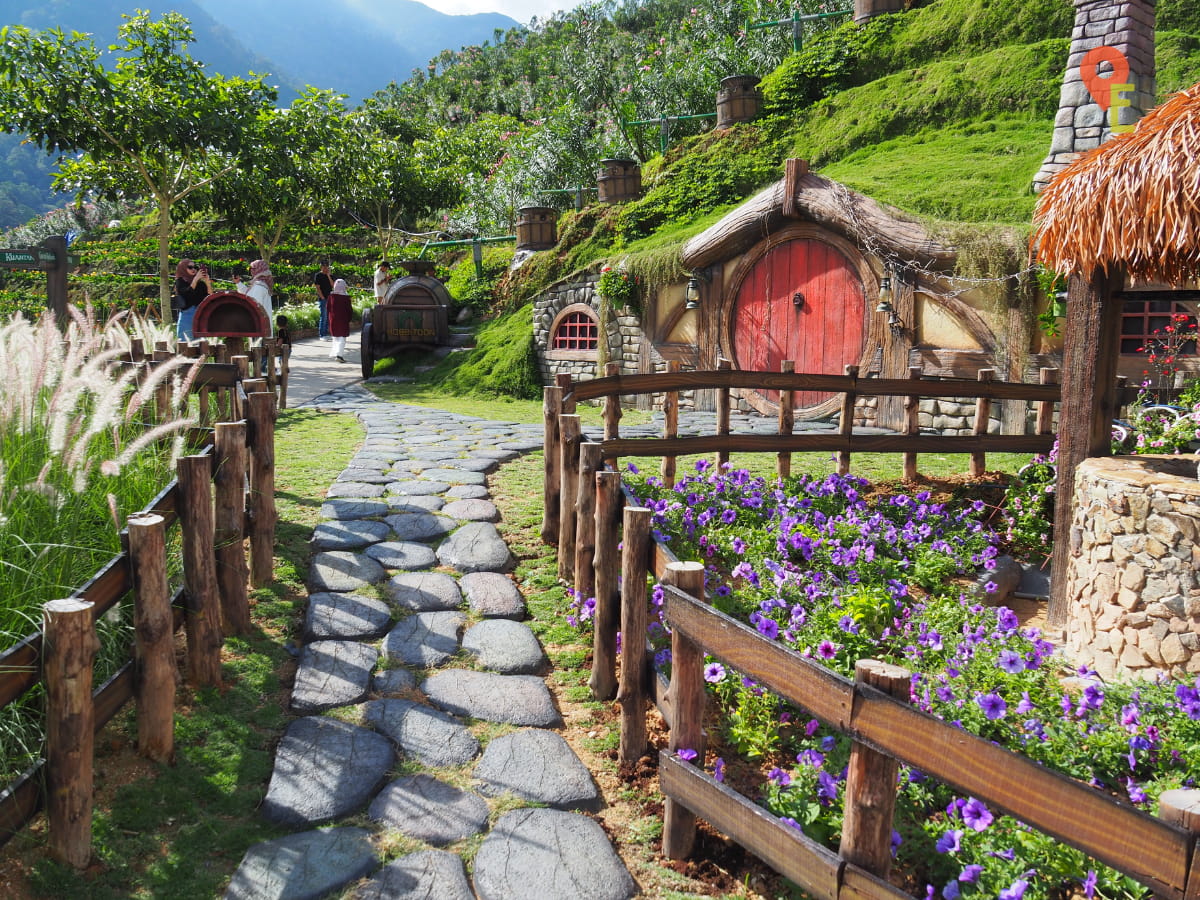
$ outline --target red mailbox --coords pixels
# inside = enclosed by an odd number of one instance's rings
[[[197,338],[216,337],[266,337],[270,335],[270,324],[266,313],[256,301],[246,295],[233,291],[221,291],[209,295],[197,307],[193,322],[192,334]]]

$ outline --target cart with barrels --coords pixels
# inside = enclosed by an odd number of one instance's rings
[[[416,350],[428,351],[450,343],[449,320],[450,297],[442,283],[432,276],[433,263],[425,260],[415,260],[398,264],[410,273],[394,281],[389,287],[383,301],[364,311],[361,335],[360,352],[363,378],[371,378],[376,360],[394,357],[405,351]]]

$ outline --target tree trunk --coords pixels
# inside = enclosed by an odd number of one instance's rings
[[[160,318],[165,323],[169,323],[172,319],[170,302],[173,290],[170,266],[170,243],[171,227],[170,202],[166,199],[160,196],[157,200],[159,217],[158,222],[158,243],[160,298]]]

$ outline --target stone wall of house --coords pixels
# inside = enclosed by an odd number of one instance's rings
[[[551,329],[556,318],[561,311],[574,304],[587,304],[599,316],[599,297],[596,291],[597,276],[586,276],[578,281],[558,283],[534,300],[533,331],[539,370],[544,384],[553,384],[556,374],[569,373],[574,380],[588,380],[598,376],[596,354],[587,359],[555,359],[550,351]],[[621,364],[621,374],[638,374],[644,337],[639,318],[629,308],[622,308],[609,318],[607,330],[608,359]]]
[[[1075,663],[1091,666],[1105,679],[1124,673],[1152,679],[1163,671],[1179,677],[1200,673],[1200,490],[1194,458],[1137,456],[1087,459],[1078,466],[1075,489],[1076,503],[1071,530],[1063,539],[1071,541],[1067,580],[1068,616],[1065,650]]]

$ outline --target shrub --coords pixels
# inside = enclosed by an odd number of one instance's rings
[[[492,246],[483,248],[482,261],[483,276],[478,276],[472,256],[468,255],[453,268],[446,284],[448,292],[460,306],[470,308],[478,313],[485,313],[493,307],[497,282],[507,273],[514,257],[514,249],[506,246],[500,247]]]

